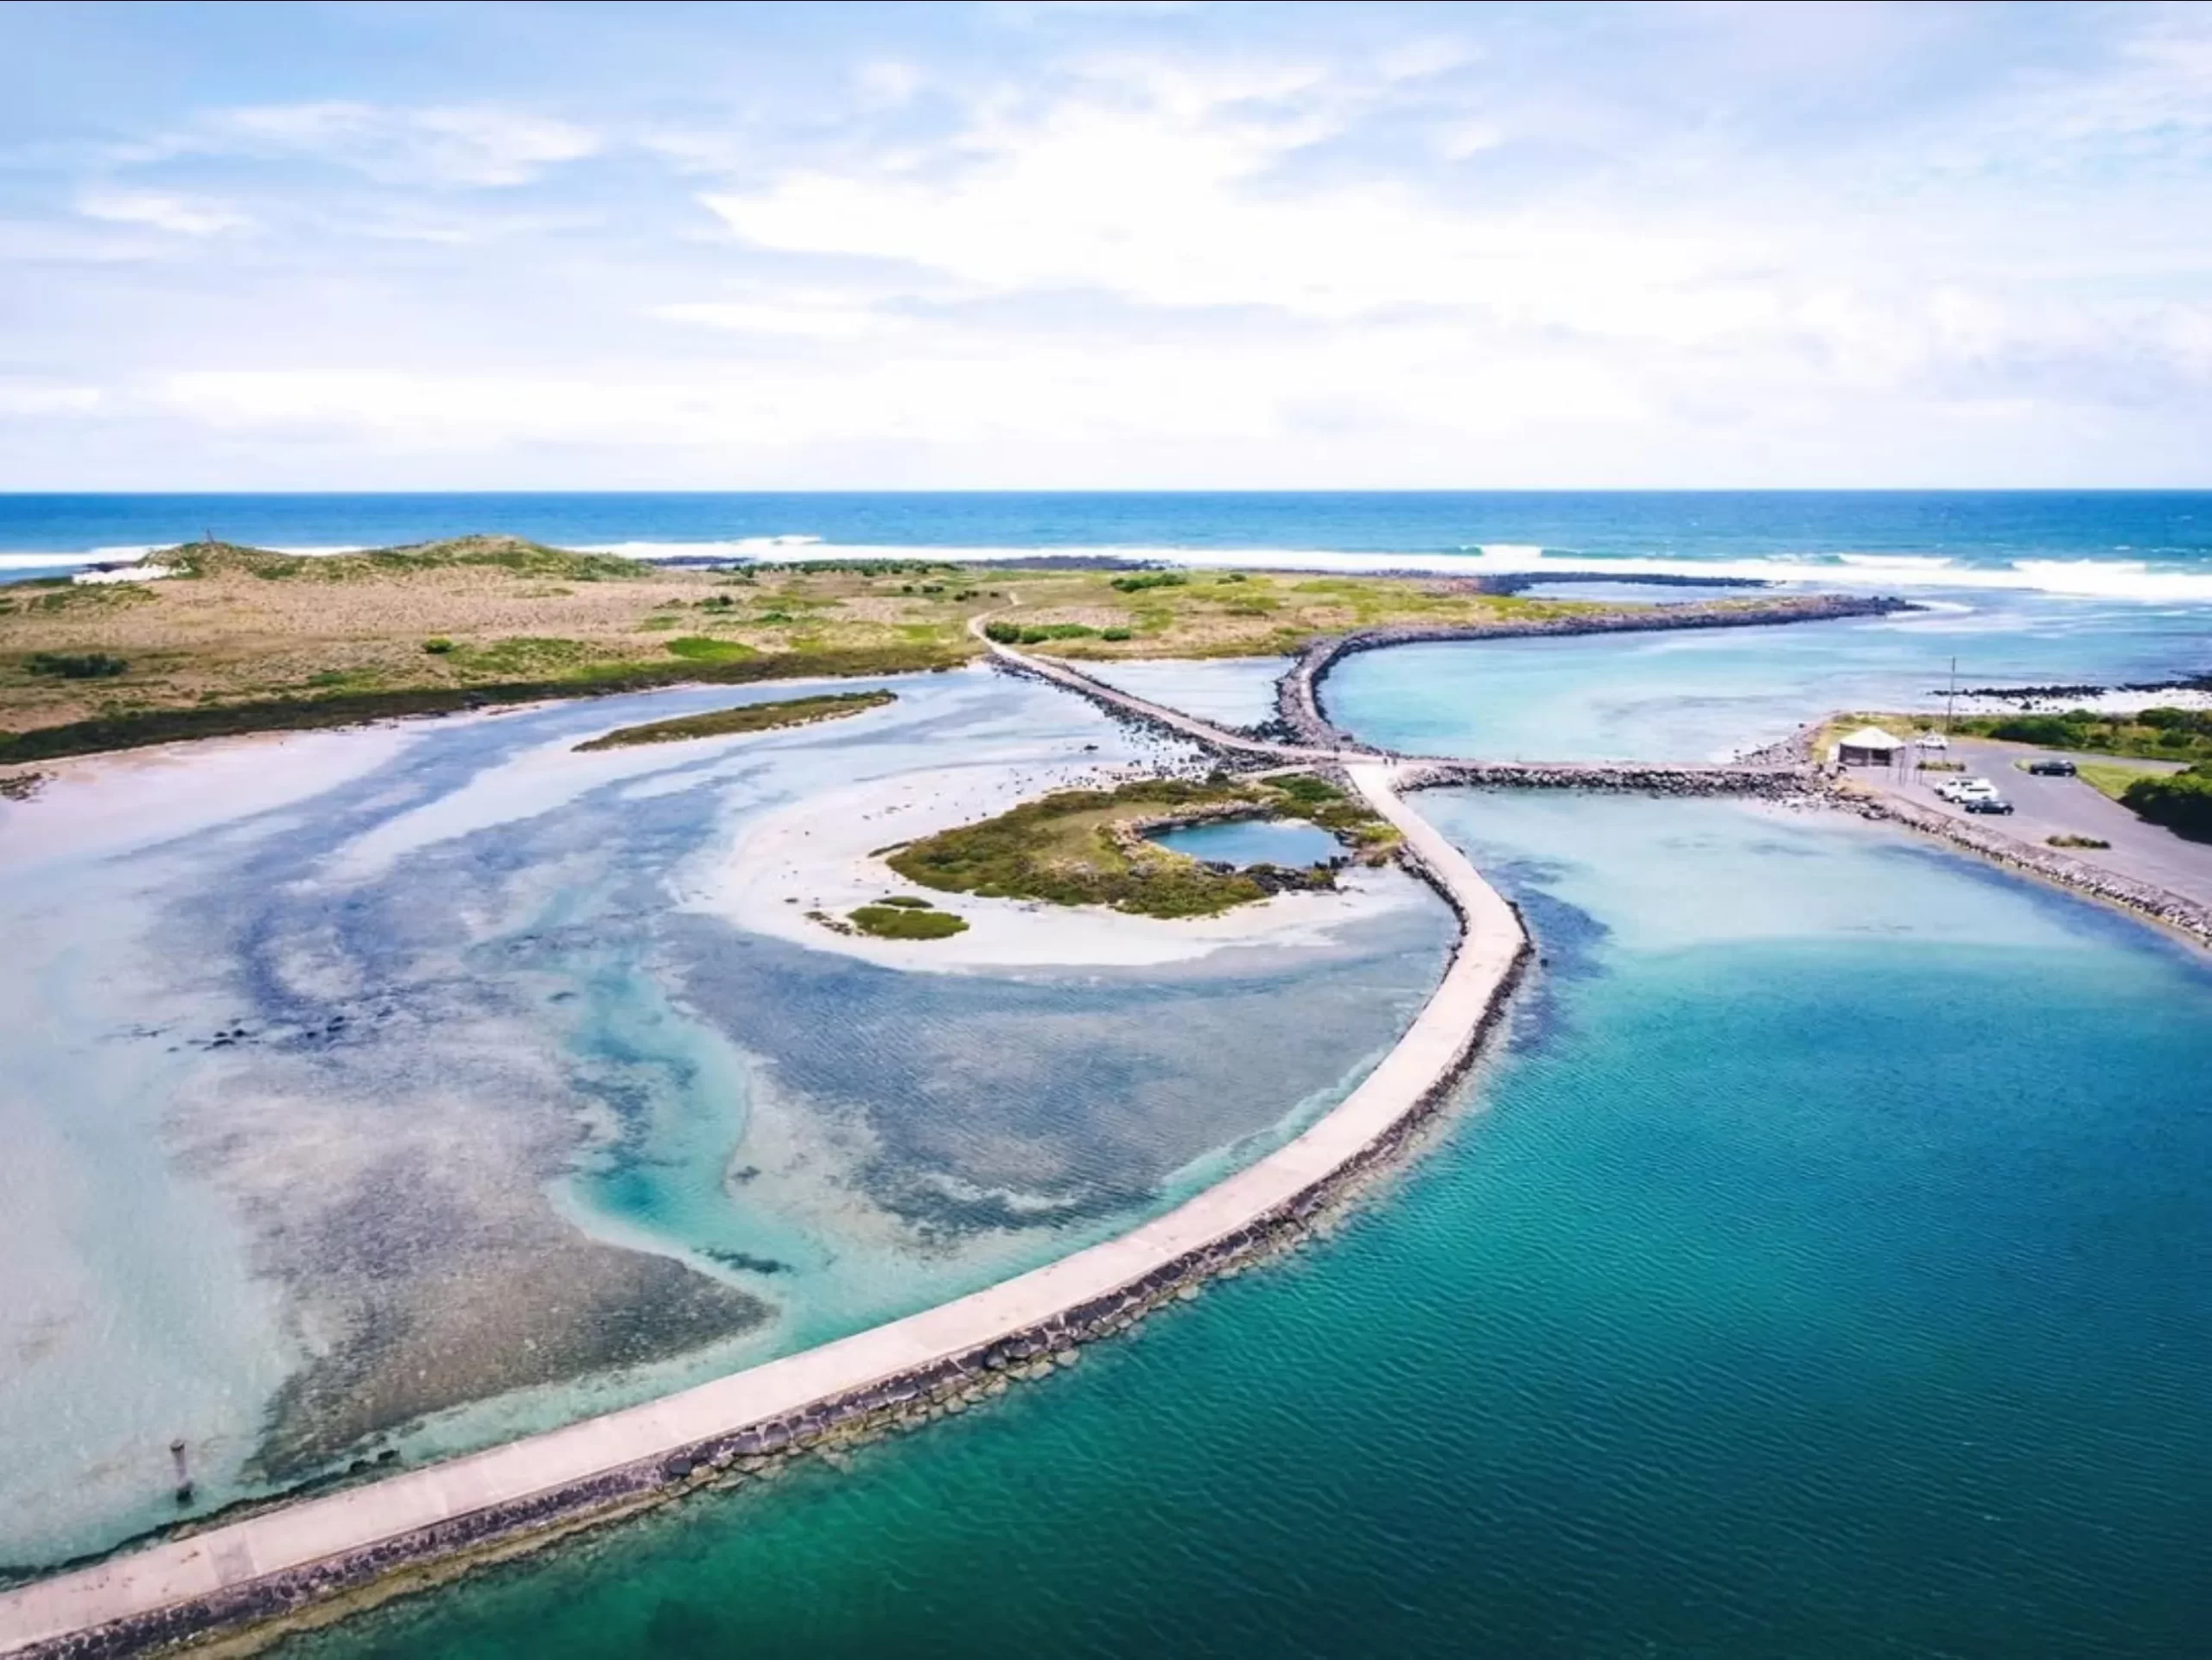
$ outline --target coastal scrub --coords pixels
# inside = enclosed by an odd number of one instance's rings
[[[880,690],[760,703],[619,728],[574,746],[580,752],[729,735],[810,724],[857,715],[896,702],[895,694]]]
[[[1245,817],[1300,818],[1331,832],[1353,853],[1374,863],[1386,859],[1398,839],[1396,830],[1324,779],[1308,775],[1264,780],[1236,780],[1219,776],[1203,782],[1176,779],[1142,779],[1112,789],[1058,792],[975,824],[949,830],[892,851],[887,862],[906,879],[935,889],[1066,905],[1103,905],[1125,913],[1165,918],[1207,915],[1262,899],[1281,887],[1333,887],[1329,866],[1299,873],[1219,868],[1147,841],[1146,832],[1177,824]]]
[[[921,940],[943,938],[964,932],[970,925],[957,915],[931,908],[893,900],[862,906],[849,913],[848,919],[857,932],[880,938]]]

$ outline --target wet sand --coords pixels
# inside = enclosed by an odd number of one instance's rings
[[[901,941],[838,934],[805,914],[813,910],[839,918],[855,906],[920,890],[892,870],[880,855],[894,845],[988,817],[1054,790],[1104,786],[1157,770],[1145,767],[1024,767],[978,764],[863,781],[763,814],[690,873],[682,903],[741,930],[907,970],[1047,966],[1143,967],[1186,960],[1235,945],[1300,945],[1403,905],[1411,898],[1404,885],[1355,868],[1342,874],[1338,892],[1287,893],[1211,917],[1164,919],[963,894],[927,894],[938,906],[968,921],[969,932],[939,940]]]
[[[1338,1107],[1291,1142],[1165,1215],[1110,1241],[939,1307],[648,1403],[356,1489],[292,1505],[0,1596],[0,1651],[18,1650],[308,1566],[358,1555],[384,1542],[498,1505],[512,1504],[976,1349],[1128,1286],[1292,1205],[1394,1131],[1456,1076],[1527,945],[1518,918],[1459,851],[1395,796],[1391,766],[1358,765],[1351,773],[1363,797],[1405,834],[1407,850],[1451,900],[1465,930],[1448,972],[1395,1049]]]

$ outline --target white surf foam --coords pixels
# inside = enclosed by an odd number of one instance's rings
[[[1972,566],[1929,556],[1847,555],[1828,557],[1785,554],[1734,560],[1597,557],[1522,544],[1493,544],[1453,553],[1412,553],[1268,548],[1225,550],[1108,544],[1059,547],[925,547],[817,543],[779,557],[852,560],[935,559],[961,563],[1005,563],[1040,558],[1112,558],[1198,568],[1265,568],[1314,573],[1407,571],[1460,576],[1592,573],[1625,581],[1650,576],[1691,579],[1736,578],[1827,587],[2038,592],[2060,596],[2212,604],[2212,571],[2157,570],[2139,561],[2041,559],[2017,561],[2004,566]],[[708,544],[680,544],[702,552]]]
[[[1600,557],[1522,544],[1482,544],[1448,552],[1386,552],[1277,548],[1210,549],[1109,544],[1082,546],[906,545],[831,543],[813,533],[784,533],[701,541],[632,541],[575,544],[578,549],[651,562],[696,559],[746,561],[932,561],[987,563],[1049,559],[1110,559],[1196,568],[1264,568],[1320,574],[1406,571],[1460,576],[1598,574],[1624,582],[1650,576],[1699,580],[1739,578],[1832,588],[2034,592],[2059,596],[2193,605],[2212,603],[2212,571],[2158,569],[2142,559],[2027,558],[2000,566],[1970,565],[1949,557],[1868,552],[1825,556],[1780,553],[1741,559],[1711,560],[1661,557]],[[70,551],[0,553],[0,569],[134,561],[156,550],[152,544]],[[360,551],[356,546],[283,546],[276,551],[312,557]]]

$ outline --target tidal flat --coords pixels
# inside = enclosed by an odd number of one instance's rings
[[[200,1511],[392,1452],[410,1462],[570,1420],[914,1311],[1126,1228],[1293,1133],[1363,1076],[1435,982],[1452,931],[1442,906],[1395,872],[1294,920],[1295,952],[1261,927],[1163,962],[999,962],[918,974],[804,933],[753,933],[695,901],[709,874],[743,856],[747,824],[841,789],[928,778],[956,742],[967,771],[1025,782],[1175,757],[1064,695],[974,670],[882,682],[900,701],[830,726],[715,742],[575,754],[594,734],[802,690],[672,691],[69,766],[41,797],[0,818],[0,917],[20,947],[0,970],[18,1032],[0,1065],[0,1120],[15,1153],[0,1175],[0,1242],[12,1294],[1,1314],[2,1562],[34,1569],[172,1518],[167,1445],[187,1441]],[[957,942],[871,944],[919,954]],[[210,793],[200,762],[235,782]]]

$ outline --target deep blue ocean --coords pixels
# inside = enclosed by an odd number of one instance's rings
[[[985,551],[1107,550],[1206,558],[1281,552],[1325,563],[1486,564],[1494,569],[1741,567],[1740,574],[2017,586],[2045,591],[2212,599],[2212,492],[2049,492],[787,493],[0,495],[0,562],[19,574],[63,568],[90,557],[125,557],[202,536],[300,550],[391,545],[474,531],[507,531],[563,545],[612,548],[644,557],[899,548]]]

